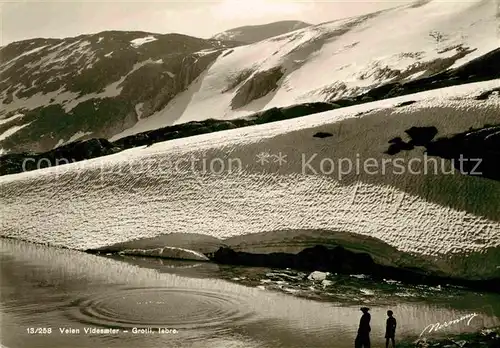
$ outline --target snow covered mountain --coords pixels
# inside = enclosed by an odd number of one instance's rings
[[[65,39],[38,39],[13,43],[0,50],[0,152],[45,151],[75,140],[100,137],[115,140],[129,135],[170,125],[213,118],[227,120],[245,116],[262,110],[305,102],[328,101],[356,96],[389,82],[404,82],[428,76],[452,67],[458,67],[499,47],[499,29],[498,2],[494,0],[480,0],[469,2],[443,2],[437,1],[419,1],[413,4],[358,17],[345,19],[308,27],[244,46],[220,40],[204,40],[176,34],[163,35],[135,32],[110,32]]]
[[[244,26],[228,30],[217,34],[212,37],[216,40],[235,41],[250,44],[254,43],[276,36],[288,33],[293,31],[311,26],[311,24],[299,21],[281,21],[262,25]]]
[[[43,150],[90,135],[106,138],[135,124],[141,116],[148,117],[154,110],[163,108],[178,93],[187,87],[216,57],[212,52],[226,46],[217,41],[205,40],[177,34],[160,35],[141,32],[117,32],[113,31],[64,39],[35,39],[12,43],[1,49],[0,80],[0,148],[19,150]]]

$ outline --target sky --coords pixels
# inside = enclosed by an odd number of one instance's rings
[[[0,0],[0,46],[16,41],[38,37],[47,37],[59,38],[99,32],[106,30],[137,30],[158,33],[170,33],[174,32],[204,38],[208,38],[224,30],[245,25],[263,24],[281,20],[300,20],[313,24],[317,24],[332,20],[358,15],[404,4],[415,0],[370,0],[321,1],[245,0],[199,1],[191,0],[176,1],[166,0],[126,1],[120,0],[97,1],[83,0],[61,0],[57,1],[47,0],[19,0],[7,2]]]

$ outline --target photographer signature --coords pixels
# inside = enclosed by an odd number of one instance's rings
[[[428,333],[435,332],[442,329],[461,322],[467,320],[467,325],[470,325],[471,320],[477,316],[479,315],[476,313],[472,313],[463,316],[459,318],[449,321],[441,323],[440,322],[428,325],[424,329],[421,333],[419,337],[421,337],[424,333]]]

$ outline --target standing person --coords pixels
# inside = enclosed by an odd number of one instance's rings
[[[369,308],[365,307],[359,308],[363,313],[362,317],[361,317],[357,336],[355,342],[355,348],[370,348],[370,333],[371,329],[370,324],[371,316],[368,312]]]
[[[395,346],[395,332],[397,323],[395,318],[393,316],[393,312],[390,310],[388,310],[387,313],[388,318],[386,322],[386,331],[385,335],[386,341],[386,348],[390,347],[389,346],[389,340],[393,341],[392,342],[392,347],[394,348]]]

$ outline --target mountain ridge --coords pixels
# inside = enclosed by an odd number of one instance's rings
[[[211,39],[220,40],[229,40],[241,42],[247,44],[251,44],[300,29],[302,29],[311,26],[312,24],[301,21],[293,20],[277,21],[260,25],[248,25],[230,29],[214,35]]]
[[[495,4],[493,0],[454,4],[433,1],[405,6],[361,16],[311,26],[251,44],[195,38],[180,34],[160,34],[132,31],[125,32],[111,31],[65,39],[35,39],[7,45],[0,50],[0,153],[44,152],[76,140],[103,138],[111,141],[163,127],[211,118],[230,120],[248,116],[265,110],[306,103],[327,102],[361,97],[371,98],[369,91],[386,86],[390,90],[415,80],[417,88],[420,80],[461,66],[499,48],[494,34],[500,20],[492,10]],[[417,19],[421,25],[417,27],[408,25]],[[437,14],[430,17],[421,17],[430,12]]]

